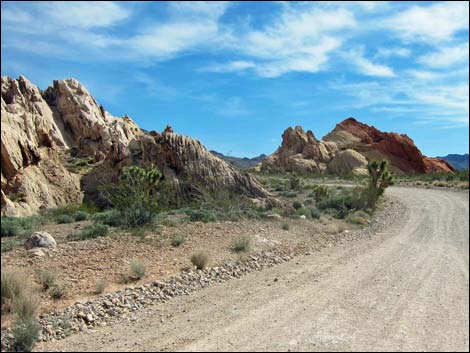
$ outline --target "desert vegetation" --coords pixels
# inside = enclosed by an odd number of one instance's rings
[[[314,177],[297,173],[260,175],[259,180],[281,201],[276,205],[256,205],[248,197],[225,190],[195,189],[191,198],[181,200],[177,203],[168,201],[174,196],[174,192],[162,179],[162,175],[153,165],[126,167],[116,183],[103,186],[100,190],[103,203],[76,205],[53,209],[42,210],[38,216],[18,218],[14,217],[2,217],[2,252],[9,253],[22,245],[25,239],[36,230],[55,229],[62,234],[57,242],[81,249],[96,249],[88,254],[98,254],[102,251],[112,254],[111,249],[121,243],[122,255],[116,258],[124,262],[112,274],[105,272],[85,279],[80,288],[86,286],[88,295],[100,296],[109,287],[123,286],[155,278],[160,259],[150,263],[146,259],[158,259],[155,254],[172,252],[166,266],[173,266],[172,272],[189,266],[198,270],[203,270],[225,258],[243,259],[263,248],[268,248],[282,239],[287,242],[305,240],[305,226],[321,234],[336,234],[349,227],[358,227],[366,225],[384,189],[392,182],[386,168],[386,163],[371,164],[370,177],[353,186],[329,185],[320,184]],[[74,274],[40,267],[33,275],[36,296],[52,308],[63,305],[79,293],[69,278]],[[15,327],[15,334],[25,350],[32,346],[36,328],[34,319],[21,319]],[[209,230],[226,238],[216,244],[207,237],[203,243],[195,232],[198,228]],[[13,316],[13,301],[5,297],[5,306],[2,293],[2,311]],[[266,228],[270,229],[267,236],[275,242],[260,243],[260,233]],[[99,266],[100,260],[93,264],[93,257],[84,261],[84,266]],[[254,223],[259,231],[249,232]],[[61,262],[58,258],[55,266],[62,269]],[[13,290],[9,295],[16,298],[17,292]],[[175,267],[175,259],[180,267]]]

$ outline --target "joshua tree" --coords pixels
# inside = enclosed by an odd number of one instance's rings
[[[393,177],[387,169],[388,162],[385,160],[380,161],[373,161],[368,164],[368,170],[370,179],[368,188],[365,191],[366,198],[366,202],[368,207],[374,207],[378,199],[383,193],[388,186],[393,185]]]

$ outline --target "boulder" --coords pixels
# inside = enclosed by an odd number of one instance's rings
[[[25,249],[29,250],[35,248],[54,248],[58,245],[57,244],[55,240],[49,233],[42,231],[39,231],[35,232],[26,240],[24,245]]]
[[[368,175],[367,167],[368,161],[363,155],[356,151],[351,149],[347,149],[337,153],[335,157],[328,163],[326,170],[327,173],[332,174],[345,174],[352,173],[358,175]]]

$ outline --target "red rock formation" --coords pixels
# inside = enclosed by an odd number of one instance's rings
[[[436,158],[431,158],[424,156],[416,146],[411,138],[405,134],[401,134],[390,132],[382,132],[374,127],[362,123],[353,118],[349,118],[336,125],[335,129],[325,136],[322,140],[335,142],[340,149],[351,148],[361,153],[368,159],[387,159],[393,172],[400,174],[406,174],[440,172],[455,172],[454,168],[444,160]]]

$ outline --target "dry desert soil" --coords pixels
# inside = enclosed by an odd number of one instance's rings
[[[373,236],[325,248],[308,256],[300,256],[291,261],[223,283],[215,284],[186,296],[182,296],[140,312],[135,322],[125,322],[68,337],[59,341],[41,343],[36,349],[46,351],[376,351],[469,351],[469,193],[443,190],[392,187],[387,190],[388,197],[398,199],[405,209],[401,219]]]

